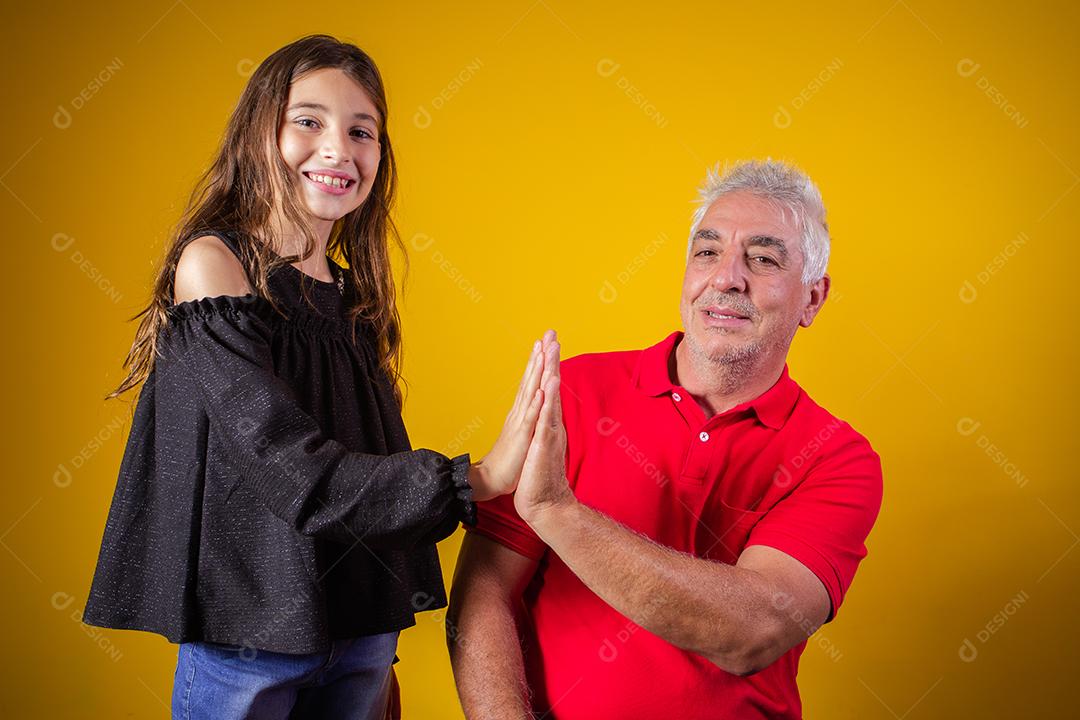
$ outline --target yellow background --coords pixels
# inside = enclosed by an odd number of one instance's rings
[[[120,4],[32,3],[4,7],[4,122],[0,201],[10,262],[4,274],[8,416],[0,532],[5,653],[0,711],[4,717],[152,717],[166,714],[176,648],[154,635],[85,629],[79,623],[128,427],[130,401],[105,403],[135,328],[124,320],[142,306],[168,230],[209,159],[253,64],[303,33],[324,32],[355,42],[374,56],[386,78],[402,184],[397,216],[413,262],[403,306],[409,386],[406,419],[415,445],[481,454],[495,438],[532,338],[549,326],[559,329],[566,354],[649,346],[675,328],[690,203],[707,167],[718,161],[769,155],[796,160],[819,182],[831,215],[834,294],[811,329],[799,332],[790,359],[793,376],[814,398],[869,437],[883,459],[887,493],[868,553],[839,616],[806,649],[799,678],[808,718],[1060,717],[1076,709],[1080,511],[1074,463],[1077,341],[1074,327],[1080,158],[1076,128],[1078,13],[1075,3],[935,3],[919,0],[831,3],[572,3],[565,0],[513,0],[503,3],[256,3],[247,7],[196,0]],[[408,718],[460,718],[442,636],[442,614],[427,613],[402,638],[399,668]],[[449,580],[461,533],[439,547]]]

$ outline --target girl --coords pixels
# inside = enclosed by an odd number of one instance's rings
[[[474,465],[466,454],[452,459],[428,450],[411,450],[400,413],[398,362],[402,346],[387,241],[398,240],[389,215],[397,181],[382,80],[372,60],[356,47],[327,36],[309,36],[276,51],[254,72],[227,126],[218,156],[201,180],[175,233],[125,365],[130,371],[111,398],[142,384],[84,619],[92,625],[153,631],[180,645],[173,694],[174,718],[382,718],[392,701],[392,664],[399,630],[414,624],[414,612],[446,606],[435,543],[475,517],[475,502],[514,490],[543,399],[539,389],[547,348],[537,341],[501,435],[490,453]],[[336,251],[347,261],[347,270],[327,257]]]

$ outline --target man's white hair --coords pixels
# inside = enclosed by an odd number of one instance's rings
[[[830,251],[830,241],[825,209],[819,189],[808,176],[793,164],[769,159],[741,161],[720,170],[719,166],[709,171],[705,181],[699,190],[699,204],[694,213],[690,236],[690,245],[707,210],[720,196],[739,191],[747,191],[776,204],[784,215],[790,211],[801,232],[801,248],[804,259],[802,282],[808,285],[819,281],[826,272]]]

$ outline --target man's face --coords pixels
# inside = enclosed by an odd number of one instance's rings
[[[785,213],[775,204],[749,192],[739,191],[723,195],[708,208],[693,238],[685,274],[680,309],[689,351],[697,358],[716,364],[734,365],[759,360],[770,361],[785,357],[797,327],[810,325],[825,299],[829,283],[828,276],[808,287],[801,282],[804,259],[801,247],[800,228],[790,212]]]

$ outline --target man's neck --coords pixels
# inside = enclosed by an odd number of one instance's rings
[[[785,361],[783,357],[773,360],[765,355],[732,364],[714,362],[691,351],[684,337],[677,346],[671,360],[669,369],[674,380],[692,396],[709,418],[760,396],[774,385],[782,374]]]

